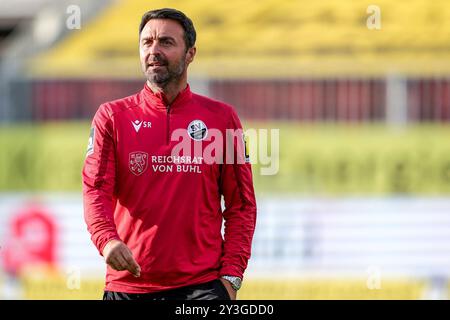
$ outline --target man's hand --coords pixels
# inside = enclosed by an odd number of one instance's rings
[[[135,277],[140,277],[141,268],[140,267],[135,260],[130,249],[126,245],[126,244],[119,240],[113,239],[107,243],[103,250],[103,255],[107,264],[115,270],[119,271],[128,270]]]
[[[224,285],[227,290],[229,295],[231,299],[232,300],[236,300],[237,292],[237,291],[233,289],[231,283],[229,281],[222,278],[220,278],[220,280]]]

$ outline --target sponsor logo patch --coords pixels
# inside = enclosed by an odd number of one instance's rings
[[[200,120],[193,120],[188,126],[187,130],[189,135],[193,140],[197,141],[204,140],[207,136],[208,130],[204,122]]]
[[[87,149],[86,152],[86,157],[94,153],[94,149],[95,135],[95,129],[93,126],[90,130],[90,132]]]
[[[129,155],[129,168],[130,170],[134,175],[138,176],[145,172],[148,166],[148,154],[149,153],[137,151],[139,152],[131,152]]]
[[[149,121],[142,121],[136,120],[131,122],[136,132],[140,132],[138,131],[142,128],[140,127],[147,128],[151,128],[151,122]]]
[[[248,147],[248,137],[243,134],[242,136],[244,144],[244,153],[245,161],[246,163],[250,163],[250,157]]]

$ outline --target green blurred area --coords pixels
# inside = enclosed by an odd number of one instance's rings
[[[450,135],[450,127],[442,125],[420,125],[403,128],[391,128],[378,124],[351,125],[321,124],[310,125],[285,122],[276,122],[264,123],[246,122],[245,128],[279,129],[280,142],[279,149],[279,172],[274,175],[261,175],[261,167],[268,167],[259,163],[253,165],[255,188],[258,193],[285,194],[343,195],[416,194],[441,195],[450,193],[450,145],[447,140]],[[0,191],[81,191],[81,171],[85,155],[90,126],[90,122],[57,122],[58,123],[8,125],[0,127]],[[278,155],[273,150],[272,162]],[[250,141],[249,144],[258,144],[262,141]]]
[[[89,132],[89,122],[58,122],[56,123],[34,124],[23,124],[9,125],[0,127],[0,147],[2,151],[0,158],[0,190],[5,191],[76,191],[81,190],[81,169],[85,154]]]

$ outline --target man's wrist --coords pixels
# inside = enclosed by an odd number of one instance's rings
[[[237,291],[238,290],[241,288],[242,283],[242,279],[236,276],[234,276],[224,275],[220,277],[230,282],[233,289]]]
[[[108,240],[104,245],[101,253],[104,258],[105,256],[105,252],[109,250],[111,246],[118,242],[123,242],[118,238],[112,238]]]

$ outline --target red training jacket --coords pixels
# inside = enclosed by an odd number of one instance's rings
[[[233,108],[228,105],[191,92],[189,85],[179,94],[171,105],[166,104],[164,96],[153,93],[146,84],[143,90],[134,95],[100,105],[93,119],[87,154],[82,172],[84,204],[84,217],[93,242],[101,254],[106,243],[113,239],[120,239],[128,245],[141,269],[141,277],[135,278],[127,271],[116,271],[107,266],[105,290],[132,293],[155,292],[209,281],[227,275],[243,277],[251,251],[251,246],[256,220],[256,207],[250,162],[236,163],[237,158],[242,159],[240,149],[243,139],[233,139],[230,151],[225,147],[227,134],[226,129],[242,129],[241,124]],[[213,131],[223,134],[223,149],[213,152],[207,148],[213,146]],[[181,141],[189,142],[190,146],[174,156],[171,150]],[[224,161],[208,162],[201,156],[209,153]],[[223,218],[225,223],[223,240],[221,232]],[[224,198],[225,210],[221,207],[221,194]],[[170,139],[176,132],[179,140]],[[225,162],[234,157],[235,163]]]

